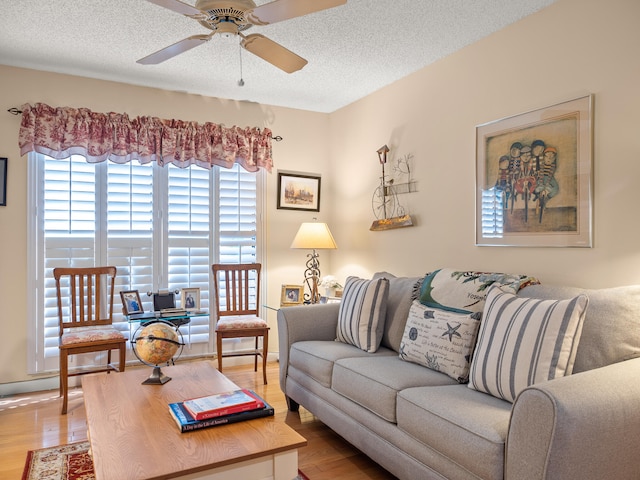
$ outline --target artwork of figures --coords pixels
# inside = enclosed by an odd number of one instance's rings
[[[591,246],[591,96],[579,99],[477,127],[477,199],[476,244],[483,245],[528,246]]]

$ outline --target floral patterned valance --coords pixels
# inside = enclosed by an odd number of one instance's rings
[[[65,158],[75,154],[82,155],[91,163],[103,162],[108,159],[116,163],[126,163],[136,159],[141,163],[156,162],[160,165],[171,164],[184,168],[193,164],[209,169],[216,165],[229,168],[237,162],[248,171],[254,172],[261,168],[271,172],[273,164],[272,160],[271,133],[269,129],[226,127],[209,122],[202,124],[174,119],[166,120],[147,116],[130,118],[127,114],[111,113],[97,113],[85,108],[53,107],[40,103],[32,106],[28,104],[22,106],[22,118],[19,136],[21,155],[34,151],[56,158]]]

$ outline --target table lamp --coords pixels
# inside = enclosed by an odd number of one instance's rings
[[[318,291],[318,286],[320,274],[319,254],[315,251],[318,249],[336,249],[337,246],[327,224],[319,222],[306,222],[302,223],[291,245],[291,248],[300,249],[311,249],[313,252],[307,255],[309,258],[306,263],[306,269],[304,273],[305,282],[309,289],[310,293],[304,293],[305,302],[314,304],[319,302],[320,298]]]

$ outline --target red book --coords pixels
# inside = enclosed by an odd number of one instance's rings
[[[264,402],[255,396],[249,390],[243,389],[205,396],[187,400],[183,402],[184,408],[192,415],[195,420],[202,420],[237,413],[260,409],[264,408]]]

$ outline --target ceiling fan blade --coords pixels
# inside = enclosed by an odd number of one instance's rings
[[[292,52],[281,45],[260,34],[252,34],[242,38],[241,46],[250,52],[284,71],[287,73],[292,73],[301,69],[308,63],[305,59]]]
[[[195,35],[187,38],[153,53],[141,59],[137,60],[137,63],[145,65],[154,64],[158,64],[176,56],[202,44],[211,39],[214,33],[207,35]]]
[[[251,23],[255,25],[266,25],[301,16],[345,4],[347,0],[277,0],[254,8],[245,12],[245,17]]]
[[[206,16],[206,14],[192,6],[182,2],[178,0],[146,0],[149,2],[168,9],[186,16],[195,17],[202,16]]]

